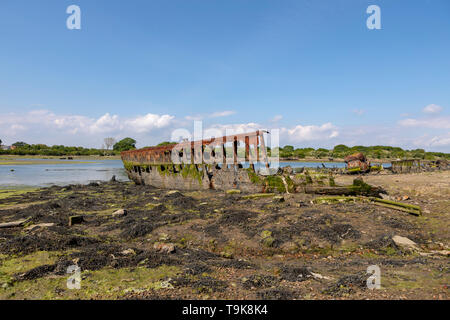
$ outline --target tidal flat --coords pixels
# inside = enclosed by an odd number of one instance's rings
[[[0,228],[0,299],[448,299],[449,269],[450,171],[398,175],[366,176],[363,181],[384,187],[392,198],[407,196],[406,203],[419,205],[424,213],[419,217],[403,212],[366,203],[350,203],[314,204],[315,195],[289,194],[259,197],[208,190],[191,192],[159,189],[126,182],[97,182],[21,190],[0,190],[0,223],[23,222],[15,227]],[[367,267],[377,265],[381,273],[381,289],[367,289]],[[66,272],[70,266],[80,267],[80,289],[69,289],[67,281],[72,275]],[[396,236],[409,239],[415,246],[405,246],[394,240]],[[336,183],[346,183],[349,176],[336,177]],[[69,226],[69,218],[82,217]]]

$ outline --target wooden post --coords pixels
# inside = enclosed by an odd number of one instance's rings
[[[225,169],[227,165],[226,158],[226,137],[223,137],[222,149],[223,155],[223,162],[222,169],[225,165]]]
[[[246,162],[250,161],[249,152],[250,154],[249,138],[248,136],[245,136],[245,160]]]
[[[233,151],[234,163],[235,167],[237,167],[237,163],[238,149],[238,145],[237,138],[235,135],[233,143]]]

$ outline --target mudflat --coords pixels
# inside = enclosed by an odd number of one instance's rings
[[[450,171],[413,174],[364,176],[364,182],[383,187],[393,199],[421,206],[423,215],[418,217],[405,212],[361,202],[313,204],[314,194],[286,194],[263,197],[250,197],[244,194],[207,190],[196,192],[165,190],[122,182],[96,183],[30,190],[0,191],[0,224],[18,222],[17,226],[0,228],[0,299],[385,299],[448,299],[449,269]],[[381,289],[368,289],[368,266],[379,266]],[[77,266],[81,272],[79,280],[80,289],[70,289],[67,280],[75,275],[67,273],[71,266]],[[352,176],[337,176],[336,183],[348,184]]]

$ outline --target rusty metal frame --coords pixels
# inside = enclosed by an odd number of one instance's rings
[[[124,162],[127,161],[133,163],[146,165],[173,164],[172,157],[172,152],[183,152],[183,157],[185,151],[190,150],[191,163],[195,162],[195,157],[200,150],[201,161],[196,163],[205,163],[203,155],[204,148],[208,146],[213,148],[218,147],[222,147],[222,164],[227,165],[229,164],[238,165],[238,143],[242,141],[245,145],[245,161],[250,163],[250,167],[254,169],[254,162],[263,161],[267,169],[269,165],[263,135],[269,131],[259,130],[254,132],[225,136],[216,138],[206,139],[191,142],[187,141],[165,146],[144,148],[142,149],[125,151],[121,153],[121,157]],[[233,163],[227,162],[226,151],[226,144],[230,142],[233,143]],[[252,145],[254,153],[249,152]],[[262,154],[262,159],[260,159],[260,149]],[[256,152],[256,158],[254,154]]]

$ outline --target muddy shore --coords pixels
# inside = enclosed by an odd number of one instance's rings
[[[312,204],[315,195],[293,194],[249,199],[243,195],[209,190],[198,192],[166,190],[120,182],[96,183],[39,189],[26,192],[4,192],[0,196],[0,222],[25,221],[20,226],[0,229],[0,299],[449,299],[449,259],[446,253],[449,245],[450,171],[363,177],[367,183],[385,188],[391,197],[406,197],[404,202],[421,206],[424,215],[417,217],[404,212],[363,203]],[[371,290],[366,287],[366,268],[375,264],[381,269],[381,289]],[[67,267],[75,265],[81,269],[81,289],[67,288]],[[401,246],[392,239],[396,236],[406,237],[415,243],[415,248]],[[81,216],[81,220],[69,227],[70,216]],[[339,176],[335,182],[345,184],[351,177]]]

